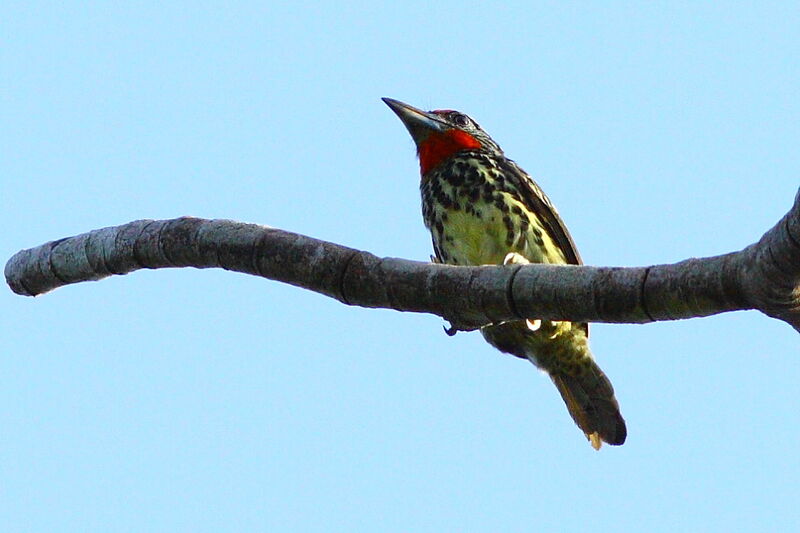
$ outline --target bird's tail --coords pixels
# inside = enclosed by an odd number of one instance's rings
[[[604,373],[592,359],[582,366],[580,373],[550,372],[550,377],[558,389],[574,421],[585,434],[594,448],[599,449],[603,441],[611,445],[620,445],[624,443],[627,435],[627,430],[611,383]]]
[[[520,320],[488,326],[481,329],[486,340],[501,351],[530,361],[550,376],[558,389],[574,421],[585,434],[594,448],[599,449],[603,441],[614,446],[623,444],[627,435],[627,429],[609,379],[593,360],[588,344],[588,329],[586,324],[535,320]]]

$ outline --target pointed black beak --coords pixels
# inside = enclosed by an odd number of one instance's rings
[[[427,138],[429,134],[435,131],[440,132],[446,129],[447,125],[439,119],[436,115],[423,111],[403,102],[389,98],[381,98],[399,118],[404,124],[417,145],[418,145]]]

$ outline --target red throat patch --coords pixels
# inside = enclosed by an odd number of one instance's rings
[[[442,133],[432,132],[418,147],[418,151],[421,173],[423,176],[442,162],[462,150],[478,149],[482,148],[480,142],[470,134],[458,129],[451,129]]]

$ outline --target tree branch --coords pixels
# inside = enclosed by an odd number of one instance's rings
[[[561,265],[520,265],[461,267],[378,257],[367,252],[260,225],[185,217],[171,220],[143,220],[93,231],[18,252],[5,264],[6,283],[18,294],[33,296],[70,284],[124,274],[137,270],[176,267],[219,268],[252,274],[302,287],[336,299],[348,305],[431,313],[441,316],[463,331],[493,323],[520,318],[621,323],[641,323],[697,317],[738,310],[755,309],[790,324],[800,333],[800,191],[791,210],[756,243],[740,251],[718,256],[647,267],[621,268]]]

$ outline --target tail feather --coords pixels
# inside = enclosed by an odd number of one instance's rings
[[[590,365],[579,375],[571,375],[564,373],[552,373],[551,378],[558,389],[573,419],[578,426],[586,435],[595,449],[599,449],[602,441],[612,445],[620,445],[624,443],[627,435],[625,422],[621,415],[610,381],[593,360]]]
[[[498,350],[528,360],[540,369],[546,371],[558,389],[574,421],[585,434],[594,448],[599,449],[603,441],[611,445],[624,444],[627,434],[625,422],[621,415],[612,385],[604,373],[593,360],[589,349],[586,324],[529,320],[506,322],[485,327],[481,331],[486,340]]]

